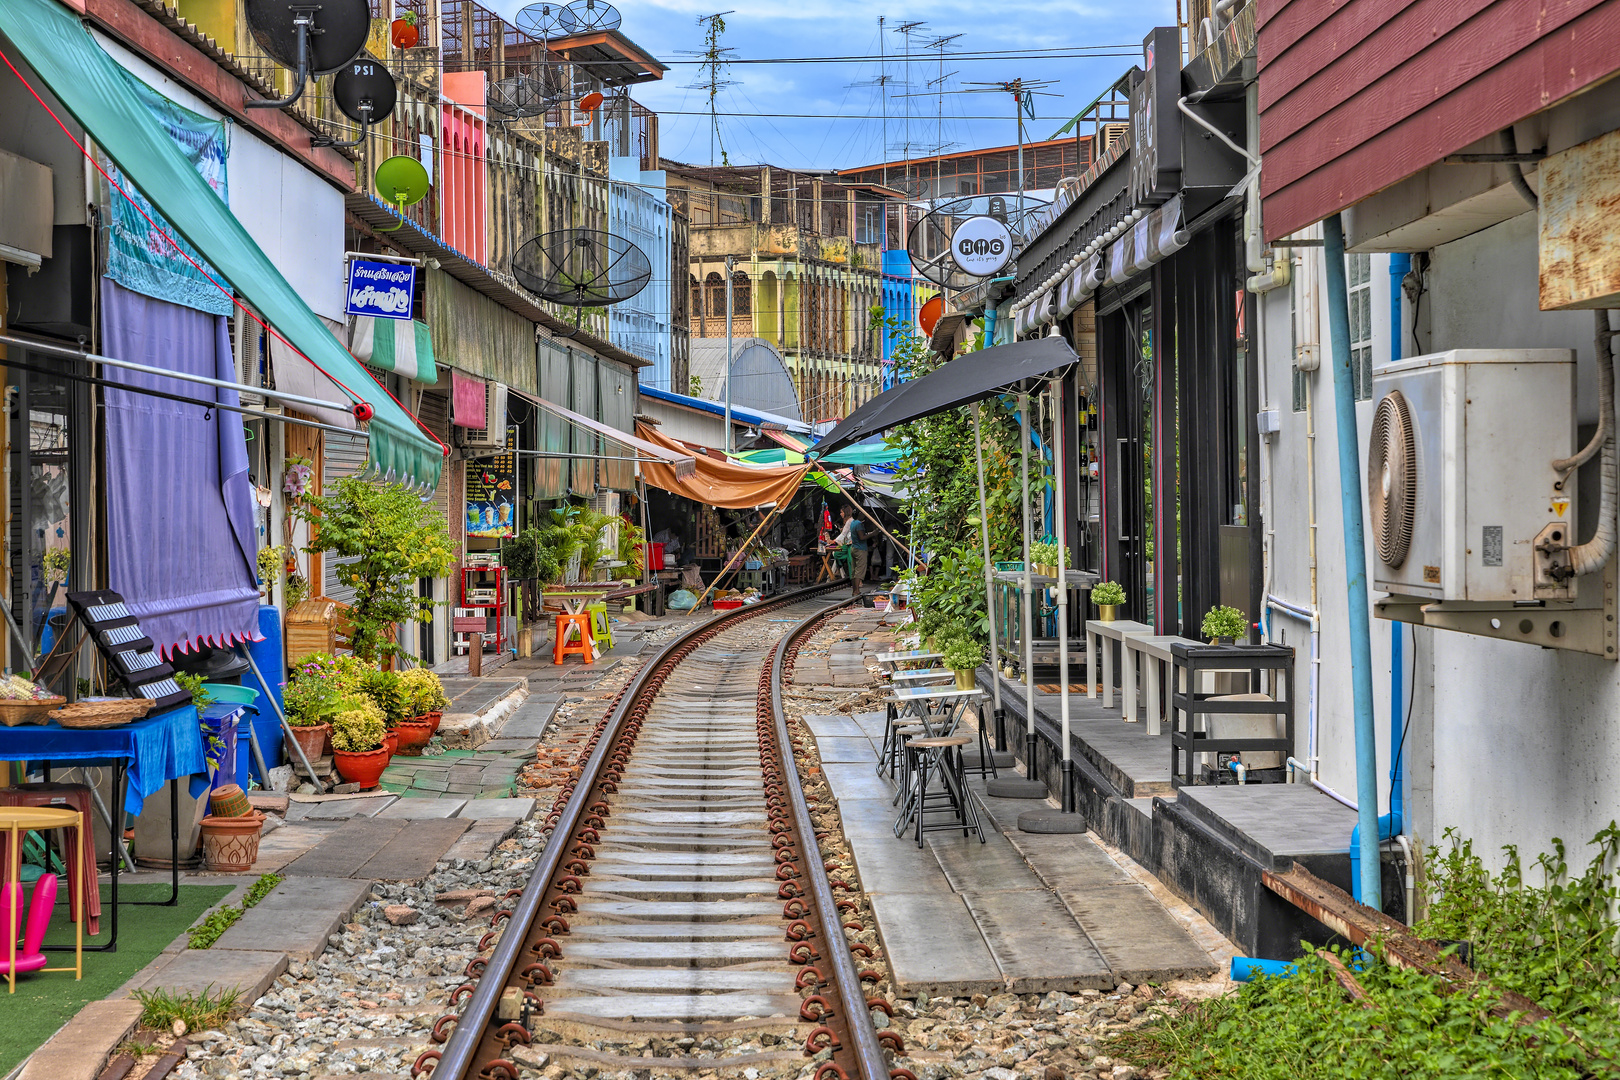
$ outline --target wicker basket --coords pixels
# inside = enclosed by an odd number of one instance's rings
[[[55,697],[42,699],[0,699],[0,724],[10,727],[32,724],[47,724],[51,718],[49,713],[65,703],[65,698]]]
[[[121,726],[146,715],[152,704],[149,700],[131,698],[81,701],[56,709],[48,717],[66,729],[97,729]]]

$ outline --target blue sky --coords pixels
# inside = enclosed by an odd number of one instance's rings
[[[948,47],[966,55],[944,56],[945,89],[961,89],[969,81],[999,81],[1015,78],[1060,80],[1049,91],[1061,96],[1036,98],[1036,120],[1027,122],[1026,139],[1046,138],[1139,58],[1142,39],[1153,26],[1174,23],[1174,0],[1101,5],[1085,0],[933,0],[929,4],[813,0],[624,0],[622,33],[672,67],[662,83],[635,88],[635,99],[660,113],[663,156],[700,165],[710,161],[710,128],[706,90],[687,89],[704,75],[687,51],[702,50],[704,32],[698,17],[731,9],[721,41],[738,60],[792,57],[877,57],[880,37],[889,56],[888,159],[899,160],[906,130],[904,111],[911,110],[910,139],[919,156],[942,141],[952,150],[1010,144],[1016,139],[1009,94],[946,94],[941,124],[937,97],[900,98],[905,38],[894,29],[911,19],[925,22],[912,36],[911,92],[933,95],[941,69],[937,52],[923,48],[931,39],[960,34]],[[735,84],[720,91],[715,104],[720,117],[720,138],[732,164],[768,163],[788,168],[846,168],[883,160],[882,99],[875,83],[883,68],[875,61],[733,65],[724,76]],[[1057,58],[1010,55],[1017,50],[1105,48],[1111,55]],[[510,19],[523,3],[506,0],[493,5]],[[887,30],[880,35],[878,17],[885,16]]]

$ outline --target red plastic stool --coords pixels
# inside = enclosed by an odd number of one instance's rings
[[[55,782],[45,783],[24,783],[13,788],[0,788],[0,807],[57,807],[76,810],[87,824],[93,821],[92,795],[88,785]],[[71,849],[66,833],[60,846],[67,874],[72,921],[79,921],[78,905],[81,894],[87,902],[89,918],[85,925],[85,933],[90,936],[99,935],[100,895],[99,882],[94,845],[88,837],[85,844],[82,874],[87,886],[82,892],[78,887],[81,871],[66,854]],[[0,846],[5,839],[0,835]]]
[[[594,646],[591,634],[591,615],[582,612],[578,614],[558,613],[555,617],[555,632],[554,665],[562,665],[567,655],[579,655],[587,666],[594,663]],[[569,640],[574,637],[577,630],[579,643],[573,643]]]

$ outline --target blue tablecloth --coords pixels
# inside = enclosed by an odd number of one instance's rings
[[[89,762],[125,759],[129,762],[124,807],[130,814],[140,814],[145,798],[161,789],[167,781],[206,772],[205,747],[195,708],[186,705],[124,725],[105,729],[65,729],[55,723],[0,728],[0,761],[53,762]],[[226,714],[240,706],[215,704],[207,709],[211,716],[217,711]]]

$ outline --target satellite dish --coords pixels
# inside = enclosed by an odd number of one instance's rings
[[[567,5],[560,3],[535,3],[522,8],[516,15],[514,21],[519,30],[532,37],[545,40],[557,35],[562,29],[562,19]]]
[[[564,8],[560,18],[560,24],[565,34],[577,34],[610,31],[620,27],[622,20],[620,14],[612,5],[602,0],[574,0]]]
[[[417,158],[404,155],[397,155],[387,159],[378,166],[375,175],[375,184],[378,195],[395,206],[400,220],[394,226],[380,227],[377,231],[396,231],[404,226],[405,220],[403,212],[405,208],[422,200],[429,190],[430,182],[426,169]]]
[[[368,0],[323,0],[319,5],[303,0],[244,0],[247,21],[255,42],[277,63],[294,71],[294,90],[284,98],[243,103],[245,108],[282,108],[299,100],[309,77],[335,73],[361,53],[371,29]]]
[[[345,65],[333,78],[332,93],[335,104],[350,119],[363,125],[373,124],[393,113],[397,97],[395,79],[381,62],[369,57],[359,57]]]
[[[312,146],[352,147],[360,145],[367,136],[369,127],[392,114],[397,100],[395,80],[383,63],[363,54],[348,63],[334,75],[331,89],[334,102],[342,113],[361,126],[360,136],[350,141],[341,141],[325,136],[318,136],[311,139]]]
[[[944,312],[944,299],[940,296],[934,296],[925,302],[920,309],[918,317],[919,325],[925,336],[932,337],[933,332]]]
[[[303,65],[308,75],[319,76],[334,73],[359,54],[370,32],[369,6],[365,0],[324,0],[319,4],[289,0],[245,0],[246,17],[254,40],[277,64],[297,71]],[[301,65],[301,38],[305,64]]]
[[[538,79],[523,75],[517,75],[494,83],[488,88],[487,107],[504,120],[513,120],[542,114],[555,104],[557,98],[546,96],[544,84]]]
[[[592,91],[580,99],[577,105],[579,111],[587,113],[593,112],[600,107],[604,99],[604,95],[597,91]]]
[[[910,229],[907,239],[907,249],[917,274],[944,288],[958,290],[970,287],[982,278],[959,265],[952,254],[952,241],[959,227],[970,218],[987,217],[996,220],[1006,227],[1013,249],[1008,261],[1015,258],[1028,241],[1033,215],[1046,205],[1045,200],[1011,192],[954,198],[940,202]]]
[[[651,282],[652,266],[646,254],[633,243],[616,235],[592,229],[562,229],[543,234],[526,242],[513,257],[511,269],[520,285],[546,300],[580,308],[612,305],[627,300],[641,292]]]

